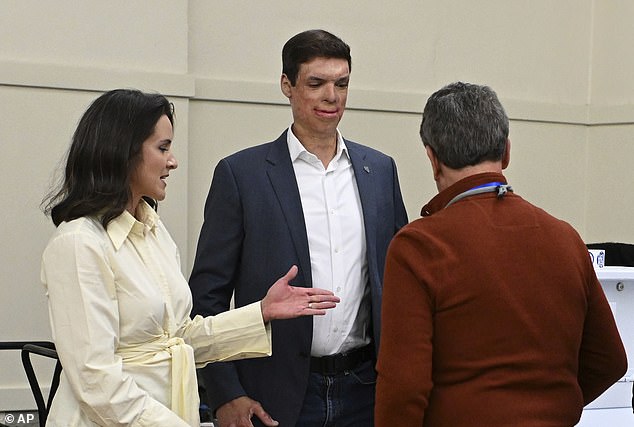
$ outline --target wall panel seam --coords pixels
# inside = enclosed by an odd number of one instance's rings
[[[288,102],[281,93],[276,83],[218,79],[191,75],[131,70],[71,67],[66,65],[28,63],[8,61],[0,61],[0,86],[60,90],[98,92],[121,87],[162,93],[168,96],[200,101],[274,105],[287,106]],[[544,123],[589,126],[614,126],[634,124],[634,104],[616,105],[584,105],[558,104],[525,99],[509,99],[502,96],[501,100],[511,120]],[[420,114],[425,101],[430,94],[419,92],[402,92],[357,88],[351,88],[347,106],[348,110],[403,114]]]

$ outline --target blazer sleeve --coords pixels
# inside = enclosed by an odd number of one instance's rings
[[[229,162],[223,158],[216,167],[204,210],[204,219],[200,234],[194,263],[189,283],[193,299],[192,316],[200,315],[205,317],[229,310],[234,287],[234,282],[238,271],[244,235],[242,209],[238,187]],[[225,403],[246,394],[239,380],[234,362],[221,362],[208,365],[201,372],[204,384],[208,390],[209,403],[214,410]]]
[[[393,191],[394,196],[395,216],[395,227],[394,234],[404,226],[408,223],[408,217],[407,213],[402,197],[398,175],[397,168],[394,159],[391,158],[393,177],[394,188]]]

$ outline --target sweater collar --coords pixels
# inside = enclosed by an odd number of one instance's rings
[[[491,172],[486,172],[469,176],[458,181],[439,193],[426,204],[421,210],[421,217],[430,216],[444,208],[454,197],[477,186],[492,182],[499,182],[503,184],[507,184],[507,180],[502,174]]]

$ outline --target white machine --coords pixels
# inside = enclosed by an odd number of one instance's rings
[[[611,387],[598,398],[586,406],[577,427],[634,427],[634,416],[632,406],[632,389],[634,382],[634,267],[618,267],[606,266],[596,269],[597,276],[601,283],[612,310],[627,353],[628,363],[628,370],[625,376]]]

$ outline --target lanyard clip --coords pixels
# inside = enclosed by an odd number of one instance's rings
[[[499,198],[503,198],[501,197],[505,196],[508,191],[513,191],[511,186],[509,185],[500,185],[496,187],[497,193],[497,197]]]

